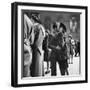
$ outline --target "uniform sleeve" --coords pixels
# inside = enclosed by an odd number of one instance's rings
[[[25,13],[24,15],[24,36],[27,38],[29,38],[29,36],[31,29],[33,25],[33,24],[30,19]]]
[[[35,36],[34,41],[35,47],[39,47],[43,44],[44,36],[43,32],[43,28],[39,26],[39,23],[38,25],[34,26],[34,32]]]

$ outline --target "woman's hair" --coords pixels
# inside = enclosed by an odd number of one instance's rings
[[[59,28],[63,28],[63,32],[64,34],[67,30],[66,31],[66,26],[62,23],[61,22]]]
[[[57,26],[56,22],[54,22],[52,28],[53,26],[53,29],[57,28]]]

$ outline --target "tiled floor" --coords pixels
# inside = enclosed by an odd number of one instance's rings
[[[80,61],[79,57],[74,57],[73,60],[73,64],[69,64],[68,72],[69,70],[69,76],[75,75],[74,76],[81,74],[80,73]],[[58,64],[57,62],[57,76],[61,76]],[[47,67],[47,63],[45,62],[44,61],[45,73],[47,69],[46,70]],[[50,73],[44,75],[46,76],[44,77],[51,76],[51,71],[49,68],[50,72]]]

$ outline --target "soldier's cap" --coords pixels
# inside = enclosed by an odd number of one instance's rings
[[[72,35],[70,34],[69,33],[68,37],[72,38]]]
[[[32,13],[31,16],[31,18],[35,20],[36,22],[40,23],[40,14],[38,13]]]

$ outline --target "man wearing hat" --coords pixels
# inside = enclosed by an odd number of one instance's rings
[[[71,33],[68,37],[69,41],[69,56],[70,54],[69,59],[69,63],[73,64],[73,53],[74,55],[73,49],[72,40],[72,36]]]

